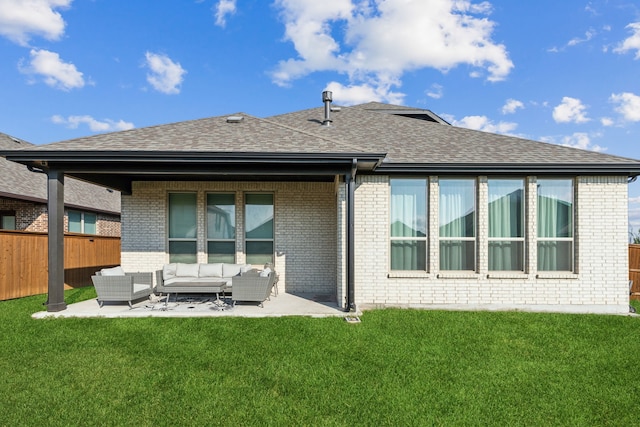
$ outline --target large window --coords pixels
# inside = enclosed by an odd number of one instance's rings
[[[488,269],[494,271],[524,271],[524,211],[523,207],[524,185],[524,179],[488,179],[488,233]]]
[[[423,179],[391,179],[391,199],[390,234],[391,238],[390,255],[391,270],[426,270],[427,256],[427,181]]]
[[[245,244],[246,262],[249,264],[262,264],[274,262],[274,209],[273,194],[259,193],[261,194],[245,194]]]
[[[573,271],[573,265],[573,183],[572,179],[539,179],[537,189],[537,201],[538,271]]]
[[[236,228],[235,217],[236,213],[235,204],[235,194],[207,194],[207,241],[208,263],[215,263],[220,262],[231,263],[235,263],[235,248]]]
[[[476,181],[472,179],[439,179],[439,240],[440,270],[475,271],[476,223]]]
[[[170,262],[194,263],[197,262],[197,198],[195,193],[169,193],[169,254]]]
[[[97,234],[97,215],[93,213],[82,212],[70,210],[68,213],[68,231],[70,232],[90,234]]]

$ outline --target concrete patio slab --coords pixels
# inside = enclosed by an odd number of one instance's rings
[[[101,309],[96,299],[88,300],[68,305],[65,310],[58,312],[39,312],[32,315],[35,319],[50,318],[128,318],[151,317],[271,317],[294,316],[325,317],[344,317],[355,313],[347,313],[334,302],[327,302],[326,297],[310,295],[296,295],[282,292],[277,296],[272,296],[270,300],[265,301],[262,307],[250,302],[244,303],[238,302],[235,307],[230,306],[231,302],[230,298],[225,299],[229,306],[221,310],[215,302],[215,296],[196,296],[184,295],[177,298],[173,295],[167,303],[166,296],[158,297],[153,296],[149,299],[140,300],[133,304],[134,308],[130,309],[127,303],[121,303],[105,302]]]

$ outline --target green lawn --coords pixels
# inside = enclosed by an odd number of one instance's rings
[[[33,425],[113,425],[151,426],[162,425],[457,425],[637,425],[640,421],[640,318],[624,316],[566,315],[505,312],[463,312],[388,310],[365,312],[361,324],[349,324],[338,318],[316,319],[295,317],[258,319],[230,318],[57,319],[33,320],[30,313],[42,310],[43,295],[0,303],[0,426]],[[67,292],[67,303],[94,296],[92,287]]]

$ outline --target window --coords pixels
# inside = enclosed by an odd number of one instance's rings
[[[538,179],[537,208],[537,227],[538,243],[537,254],[539,271],[573,271],[573,181],[569,179]]]
[[[197,197],[195,193],[169,193],[169,234],[168,238],[169,252],[169,258],[170,262],[193,263],[197,263]]]
[[[231,263],[235,263],[235,243],[236,233],[235,216],[236,212],[235,205],[235,194],[207,194],[207,241],[208,263],[215,263],[220,262]]]
[[[78,211],[69,210],[67,215],[68,217],[68,232],[90,234],[97,234],[97,215],[93,213],[89,213]]]
[[[524,193],[524,179],[488,179],[488,230],[489,234],[488,239],[488,267],[490,271],[524,271],[524,211],[523,207]]]
[[[439,179],[439,226],[440,270],[475,270],[475,248],[476,184],[475,179]]]
[[[423,179],[391,179],[390,184],[391,188],[390,243],[390,258],[391,270],[426,270],[427,260],[427,181]]]
[[[274,213],[273,194],[245,194],[245,244],[246,262],[249,264],[262,264],[274,262]]]
[[[10,211],[0,211],[0,229],[11,230],[16,230],[16,212],[12,210]]]

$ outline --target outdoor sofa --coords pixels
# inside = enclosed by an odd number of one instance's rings
[[[97,298],[100,308],[105,301],[111,301],[128,302],[130,308],[132,308],[132,301],[150,296],[153,291],[153,277],[152,273],[148,272],[125,273],[121,266],[105,268],[95,273],[92,277],[92,281],[96,290]]]
[[[156,271],[156,293],[160,294],[197,293],[220,293],[220,284],[224,283],[226,285],[225,292],[231,291],[233,285],[232,278],[237,277],[251,270],[252,266],[248,264],[214,263],[172,263],[164,265],[162,270]]]

